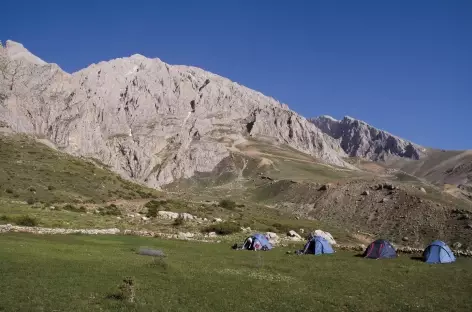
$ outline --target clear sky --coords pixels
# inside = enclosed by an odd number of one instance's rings
[[[93,1],[3,0],[0,9],[0,40],[11,39],[22,43],[32,52],[46,61],[57,63],[66,71],[73,72],[95,62],[139,53],[149,57],[157,57],[170,64],[194,65],[229,78],[288,104],[292,109],[307,117],[325,114],[338,118],[347,115],[363,120],[375,126],[423,145],[451,149],[472,148],[472,0],[411,0],[379,1],[350,0],[340,1],[215,0],[120,1]]]

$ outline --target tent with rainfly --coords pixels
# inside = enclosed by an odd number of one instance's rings
[[[330,254],[334,253],[334,251],[331,245],[328,241],[328,240],[320,236],[314,236],[312,239],[307,242],[303,250],[303,254],[312,254],[317,255],[326,254]]]
[[[364,253],[364,257],[366,258],[375,259],[396,258],[397,254],[395,249],[389,241],[382,239],[378,239],[370,244],[367,248]]]
[[[259,233],[256,233],[247,238],[244,243],[242,249],[255,250],[255,251],[260,250],[269,250],[273,248],[272,244],[270,243],[268,238],[264,235]]]
[[[451,263],[456,261],[455,255],[450,248],[445,242],[439,240],[435,240],[424,250],[423,255],[423,261],[427,263]]]

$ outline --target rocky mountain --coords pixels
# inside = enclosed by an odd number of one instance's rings
[[[329,116],[322,116],[309,120],[325,133],[336,140],[345,153],[351,157],[359,157],[375,161],[382,160],[386,160],[392,157],[398,157],[417,160],[425,156],[427,150],[423,147],[395,136],[385,131],[376,128],[362,121],[346,116],[341,120],[337,120]]]
[[[0,126],[11,131],[32,134],[50,142],[59,149],[74,155],[93,159],[119,173],[124,177],[156,187],[193,176],[197,173],[211,172],[221,164],[232,162],[232,153],[243,143],[256,140],[275,146],[287,146],[332,166],[356,169],[345,160],[347,156],[364,158],[375,161],[391,159],[423,159],[427,153],[426,149],[371,126],[364,122],[347,117],[339,121],[326,116],[308,120],[289,109],[287,105],[225,78],[195,67],[172,65],[139,55],[98,63],[71,74],[64,72],[59,66],[45,62],[31,53],[21,44],[8,40],[5,47],[0,46]]]
[[[5,48],[1,48],[0,121],[16,132],[23,132],[45,137],[61,149],[72,154],[93,158],[107,165],[124,176],[157,187],[181,178],[188,178],[196,172],[209,172],[230,156],[230,146],[251,137],[277,144],[286,144],[332,165],[349,166],[342,158],[345,154],[335,141],[303,117],[290,110],[278,101],[219,76],[194,67],[169,65],[158,59],[151,59],[138,55],[94,64],[73,74],[66,73],[56,65],[46,63],[35,56],[18,43],[7,41]]]

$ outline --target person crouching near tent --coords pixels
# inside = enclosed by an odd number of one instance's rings
[[[262,251],[266,251],[272,249],[273,247],[268,238],[261,234],[254,234],[246,239],[241,247],[236,244],[233,247],[233,249],[245,250]]]

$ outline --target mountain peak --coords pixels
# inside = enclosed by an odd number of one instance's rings
[[[46,65],[47,63],[27,50],[22,44],[11,40],[7,40],[5,48],[9,57],[14,60],[24,60],[30,63],[32,63],[38,65]]]
[[[425,154],[425,148],[416,144],[393,135],[383,130],[378,129],[365,122],[346,115],[342,120],[337,120],[329,116],[322,116],[309,120],[313,123],[326,134],[338,141],[345,153],[352,157],[360,157],[372,160],[387,160],[387,158],[396,157],[415,159],[421,159]]]

